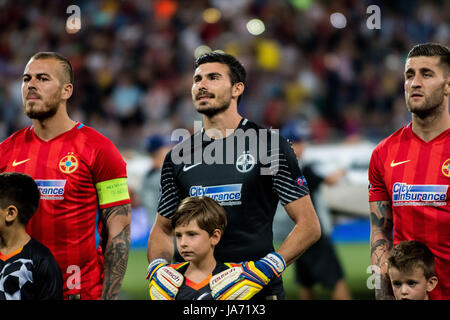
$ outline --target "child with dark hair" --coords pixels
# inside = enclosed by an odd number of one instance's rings
[[[396,300],[429,300],[429,293],[436,287],[438,280],[435,270],[435,265],[434,256],[430,249],[420,242],[416,241],[403,241],[396,245],[391,251],[387,260],[388,272],[394,295]]]
[[[163,272],[165,277],[170,277],[177,280],[178,288],[172,287],[173,297],[167,297],[165,293],[157,290],[155,285],[150,284],[150,296],[152,300],[212,300],[211,289],[209,285],[209,279],[214,275],[229,268],[232,264],[217,263],[214,257],[214,248],[219,242],[224,232],[227,222],[226,214],[223,208],[214,200],[205,196],[198,197],[189,197],[182,200],[172,219],[172,227],[174,228],[177,248],[181,256],[186,262],[168,265],[176,271],[167,268],[168,272]]]
[[[28,175],[16,172],[0,173],[0,300],[48,300],[63,299],[62,291],[63,283],[61,271],[49,249],[28,235],[26,231],[26,225],[38,208],[40,196],[39,190],[34,180]]]

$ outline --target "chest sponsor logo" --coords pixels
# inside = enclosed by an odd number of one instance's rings
[[[189,190],[189,196],[207,196],[217,201],[222,205],[237,205],[241,204],[241,194],[242,184],[228,184],[230,185],[206,186],[207,187],[199,186],[191,186]]]
[[[40,199],[43,200],[62,200],[64,199],[64,195],[66,180],[35,180],[41,195]]]
[[[392,197],[394,206],[442,206],[446,205],[448,185],[409,185],[405,183],[396,182],[393,186],[393,193]]]
[[[450,159],[445,160],[442,166],[442,172],[445,176],[450,177]]]

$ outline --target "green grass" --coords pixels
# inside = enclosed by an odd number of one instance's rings
[[[341,261],[345,274],[347,283],[351,292],[353,299],[364,300],[369,300],[374,299],[374,291],[368,289],[366,283],[370,274],[366,273],[367,268],[370,264],[369,259],[369,243],[341,243],[336,245],[337,253]],[[145,278],[148,263],[145,250],[132,250],[130,252],[127,271],[123,283],[121,293],[121,299],[143,300],[148,299],[148,282]],[[284,283],[286,292],[287,299],[294,300],[298,298],[298,294],[299,286],[295,283],[294,268],[291,264],[283,274]],[[318,299],[330,299],[330,291],[318,285],[314,289],[316,290]]]

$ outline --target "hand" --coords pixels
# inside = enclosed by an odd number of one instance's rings
[[[270,253],[260,260],[256,261],[242,262],[241,263],[221,272],[210,279],[210,287],[212,291],[212,295],[215,300],[249,300],[274,278],[279,277],[286,267],[285,261],[280,254],[274,252]]]
[[[174,300],[179,290],[178,288],[182,285],[184,279],[183,275],[170,266],[165,259],[160,258],[154,260],[149,264],[148,271],[146,279],[150,280],[149,286],[150,300]]]

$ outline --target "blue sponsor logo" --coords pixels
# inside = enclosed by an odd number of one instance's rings
[[[207,196],[219,202],[233,201],[237,201],[241,200],[241,192],[242,184],[228,184],[230,185],[208,186],[205,187],[201,186],[194,186],[190,187],[189,192],[189,196]]]
[[[62,200],[65,188],[66,180],[35,180],[41,195],[41,199],[42,199],[51,200],[49,199],[58,200]]]
[[[393,201],[415,201],[419,202],[440,201],[438,202],[446,201],[447,197],[447,193],[448,185],[409,185],[405,183],[395,183],[393,186]]]

